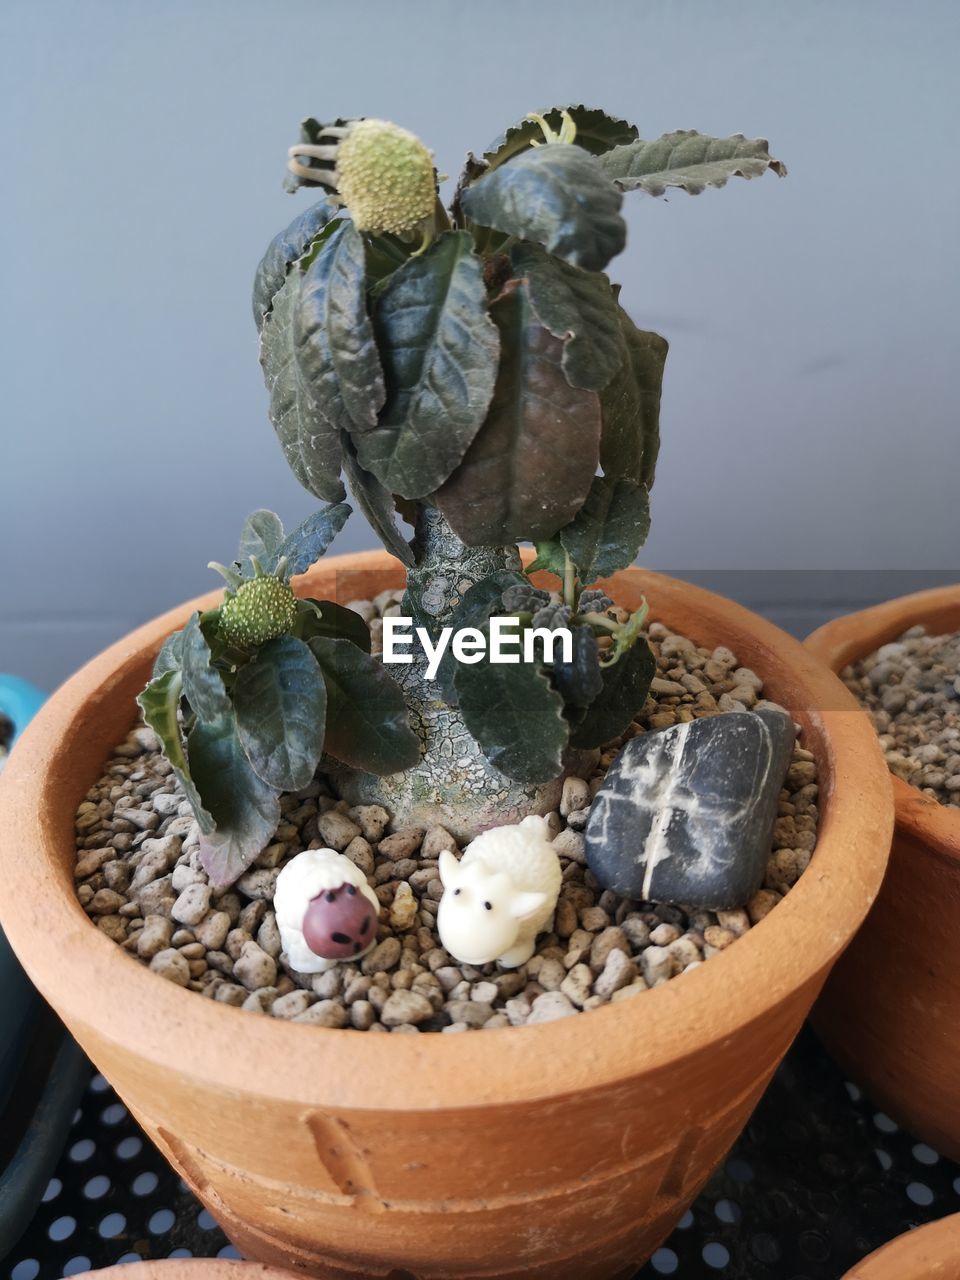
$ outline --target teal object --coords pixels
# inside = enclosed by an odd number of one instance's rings
[[[86,1057],[34,989],[0,931],[0,989],[5,993],[0,1008],[0,1259],[10,1250],[30,1221],[62,1151],[80,1097],[91,1072]],[[14,724],[14,741],[44,701],[45,695],[25,681],[0,673],[0,712]]]

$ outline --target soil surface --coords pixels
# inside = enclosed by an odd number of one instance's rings
[[[729,946],[769,913],[804,872],[816,844],[818,787],[813,756],[798,741],[782,795],[764,887],[739,910],[714,912],[673,905],[632,902],[600,889],[585,864],[583,833],[589,805],[620,745],[635,734],[708,715],[775,705],[762,699],[762,681],[727,648],[706,649],[654,622],[647,633],[659,665],[649,698],[628,731],[605,748],[591,780],[567,779],[559,811],[550,816],[564,880],[551,931],[540,935],[533,959],[516,970],[458,964],[440,945],[435,922],[442,890],[437,863],[441,849],[457,850],[456,840],[440,826],[393,830],[388,813],[378,806],[347,807],[322,776],[302,791],[282,797],[282,820],[273,842],[230,890],[215,894],[199,864],[199,829],[151,730],[138,725],[119,747],[77,811],[77,896],[94,924],[155,973],[204,996],[258,1013],[324,1026],[393,1033],[458,1032],[544,1022],[640,995],[649,988],[679,978]],[[366,873],[382,905],[377,947],[358,963],[343,963],[313,977],[290,970],[282,951],[271,899],[279,871],[297,852],[322,846],[341,851]],[[399,607],[396,592],[352,605],[369,620],[376,645],[380,616]]]
[[[881,741],[889,767],[894,774],[942,804],[960,808],[960,632],[931,636],[919,625],[841,672],[842,679],[870,714]]]

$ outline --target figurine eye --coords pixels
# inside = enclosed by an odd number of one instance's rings
[[[492,910],[492,905],[489,901],[485,901],[483,905],[487,911]]]
[[[453,892],[453,896],[458,896],[462,893],[460,888],[456,888]]]
[[[326,900],[329,904],[336,901],[336,893],[333,891],[329,891],[326,895]]]
[[[349,896],[355,896],[356,892],[355,886],[349,885],[346,891]]]

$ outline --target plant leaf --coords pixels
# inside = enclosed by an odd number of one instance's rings
[[[364,431],[374,426],[385,396],[383,377],[372,325],[366,309],[366,270],[364,240],[351,221],[343,221],[310,258],[303,274],[294,317],[294,339],[301,376],[320,412],[335,429]]]
[[[438,488],[460,461],[482,423],[493,392],[498,362],[498,333],[488,315],[480,259],[474,254],[472,236],[465,231],[442,234],[423,255],[411,258],[391,275],[378,301],[374,322],[386,376],[387,400],[377,428],[353,435],[360,463],[386,487],[406,498],[420,498]]]
[[[627,346],[618,316],[619,308],[609,281],[602,273],[584,271],[548,254],[539,246],[524,242],[513,248],[510,254],[514,275],[527,280],[532,307],[544,328],[564,342],[562,365],[565,376],[572,386],[598,391],[608,384],[627,358]]]
[[[371,639],[368,625],[359,614],[332,601],[307,599],[298,601],[298,616],[294,630],[298,638],[307,642],[315,636],[347,639],[368,654],[371,650]]]
[[[197,721],[189,735],[187,749],[191,772],[200,795],[215,824],[215,831],[201,835],[200,848],[201,862],[215,888],[225,888],[241,875],[270,841],[279,823],[280,809],[277,792],[259,778],[250,765],[237,735],[233,714],[211,722]]]
[[[638,330],[628,315],[621,309],[619,314],[628,358],[601,393],[602,431],[599,457],[606,476],[635,480],[650,489],[653,485],[660,440],[659,419],[663,374],[668,348],[667,341],[655,333]]]
[[[461,715],[489,761],[502,773],[522,783],[539,784],[556,778],[562,772],[562,756],[568,735],[568,726],[563,716],[563,701],[537,663],[485,663],[458,666],[455,682]]]
[[[639,639],[615,664],[602,667],[603,688],[588,708],[586,716],[571,735],[571,746],[581,749],[591,749],[603,746],[623,732],[643,705],[656,669],[656,662],[645,640]]]
[[[313,777],[323,750],[326,707],[326,691],[322,673],[309,647],[299,639],[288,635],[270,641],[261,647],[256,657],[239,670],[234,686],[233,696],[237,733],[251,767],[264,782],[281,791],[294,791],[308,785]]]
[[[340,214],[337,206],[325,198],[300,214],[271,241],[256,271],[253,290],[253,311],[255,321],[259,330],[276,294],[282,287],[290,266],[305,253],[308,247],[325,225]]]
[[[152,672],[152,679],[155,680],[170,671],[179,671],[181,666],[182,642],[182,631],[176,631],[166,638],[155,660]]]
[[[393,496],[374,475],[364,469],[357,458],[354,444],[348,433],[341,433],[343,467],[350,487],[351,493],[362,513],[387,550],[393,554],[407,567],[414,566],[415,558],[411,544],[404,538],[395,521],[395,504]]]
[[[615,146],[631,142],[639,136],[636,126],[612,116],[598,108],[590,108],[581,104],[552,107],[539,112],[556,133],[562,124],[562,113],[566,110],[577,125],[575,144],[595,156]],[[483,156],[492,168],[531,146],[535,142],[542,143],[545,137],[538,121],[526,119],[508,128],[484,150]]]
[[[161,676],[154,678],[137,698],[145,723],[158,735],[164,755],[170,764],[181,787],[190,803],[201,832],[209,835],[214,829],[213,818],[204,807],[197,789],[192,780],[184,747],[178,712],[182,688],[182,678],[178,669],[170,669]]]
[[[325,750],[336,759],[349,766],[382,776],[411,768],[418,763],[421,755],[420,741],[409,725],[407,708],[401,688],[387,672],[379,659],[363,652],[348,640],[316,636],[310,640],[309,645],[322,670],[328,694]]]
[[[230,702],[221,675],[211,664],[211,649],[201,628],[199,612],[194,612],[183,629],[182,658],[183,692],[191,708],[201,720],[211,721],[230,714]]]
[[[270,398],[269,417],[283,449],[288,464],[301,484],[322,501],[341,502],[346,494],[339,477],[341,449],[337,432],[312,400],[299,369],[294,342],[294,319],[302,278],[300,270],[292,270],[275,298],[271,311],[265,318],[261,333],[260,360]]]
[[[607,175],[622,191],[640,189],[654,196],[662,196],[668,187],[679,187],[691,194],[699,194],[708,186],[723,187],[730,177],[737,176],[749,179],[760,176],[769,169],[781,177],[786,175],[786,166],[769,156],[768,143],[763,139],[746,139],[741,133],[720,140],[691,131],[680,130],[666,134],[656,141],[646,142],[640,139],[616,147],[602,155],[598,161]]]
[[[563,344],[537,322],[524,281],[510,281],[490,311],[501,333],[501,362],[494,394],[486,420],[458,469],[435,496],[439,507],[460,538],[469,545],[500,544],[547,539],[574,516],[585,499],[597,468],[600,424],[599,401],[596,393],[571,387],[562,372]]]
[[[568,663],[560,659],[553,663],[553,677],[554,683],[566,706],[586,708],[598,697],[603,688],[603,680],[596,637],[590,626],[586,625],[571,626],[572,642],[572,660]]]
[[[346,502],[328,505],[310,515],[278,545],[273,555],[261,562],[266,572],[273,572],[280,560],[287,558],[287,576],[294,576],[305,572],[323,556],[350,516],[352,510]]]
[[[565,552],[558,538],[536,542],[536,558],[526,566],[525,571],[528,575],[540,571],[548,572],[562,580],[565,568]]]
[[[461,196],[463,211],[476,223],[521,239],[532,240],[577,267],[600,272],[626,245],[626,225],[619,212],[623,197],[601,168],[599,160],[575,145],[557,143],[527,150],[477,179]]]
[[[277,561],[277,551],[284,538],[283,526],[278,516],[270,510],[262,509],[252,513],[245,522],[241,534],[236,559],[240,566],[243,578],[252,578],[255,572],[249,558],[254,557],[268,571],[274,567]]]
[[[466,627],[485,628],[491,616],[505,614],[501,596],[508,587],[526,582],[522,574],[507,569],[492,574],[473,584],[465,593],[444,623],[452,627],[454,634]],[[453,708],[457,705],[455,678],[459,665],[449,644],[441,660],[436,677],[438,688],[445,702]]]
[[[635,482],[603,476],[594,478],[585,503],[573,521],[559,532],[560,542],[576,567],[580,581],[587,583],[606,577],[632,564],[650,529],[649,497],[646,489]]]

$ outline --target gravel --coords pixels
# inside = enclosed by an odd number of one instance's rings
[[[845,683],[871,715],[891,772],[941,804],[960,808],[960,632],[936,636],[929,635],[923,626],[916,626],[840,673]]]
[[[456,962],[440,944],[435,920],[442,890],[437,864],[440,851],[459,847],[444,827],[394,829],[387,811],[375,805],[348,807],[321,775],[304,790],[281,797],[281,821],[273,841],[230,891],[213,892],[199,862],[199,829],[151,730],[138,725],[122,743],[76,812],[77,894],[92,922],[138,961],[169,981],[205,996],[258,1014],[318,1025],[384,1033],[459,1032],[547,1022],[618,1002],[691,971],[742,936],[769,913],[804,872],[816,843],[818,790],[813,756],[797,743],[783,792],[764,887],[738,911],[712,912],[675,905],[632,902],[600,889],[585,865],[582,833],[591,799],[621,744],[636,733],[726,711],[765,706],[761,680],[724,647],[708,650],[654,622],[647,633],[659,663],[656,685],[629,731],[605,748],[591,780],[567,779],[557,813],[549,816],[564,877],[552,931],[539,936],[536,955],[518,970],[501,970],[494,962],[478,968]],[[283,864],[301,850],[325,846],[341,850],[367,874],[381,904],[378,944],[359,964],[339,964],[319,975],[302,975],[288,968],[271,903],[274,882]],[[354,602],[377,634],[379,617],[398,597],[386,592],[374,602]]]

